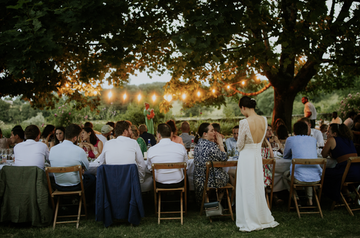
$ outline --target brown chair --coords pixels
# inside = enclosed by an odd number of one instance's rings
[[[46,167],[45,170],[47,178],[48,183],[49,191],[51,198],[52,205],[55,210],[54,220],[53,225],[53,229],[55,229],[56,224],[67,223],[76,223],[76,228],[78,228],[80,219],[80,216],[84,216],[87,217],[87,213],[85,196],[83,183],[82,176],[82,169],[81,165],[75,165],[77,166],[65,167]],[[80,182],[81,186],[81,190],[73,191],[58,191],[57,188],[54,192],[51,186],[51,183],[49,173],[67,173],[70,172],[78,172],[79,174]],[[60,203],[60,198],[63,196],[78,196],[79,198],[78,211],[77,215],[68,215],[58,216],[58,214]],[[74,220],[62,221],[58,222],[56,218],[68,218],[70,217],[75,217],[78,219]],[[81,209],[82,203],[84,206],[85,214],[81,215]],[[56,206],[55,208],[54,197],[57,196],[57,201]]]
[[[323,186],[323,182],[326,168],[326,159],[322,158],[323,159],[292,159],[292,172],[293,170],[291,177],[290,190],[288,207],[288,211],[295,208],[297,212],[299,218],[301,218],[301,214],[312,214],[319,213],[322,219],[324,217],[323,216],[320,204],[321,195]],[[295,183],[294,177],[295,169],[295,165],[319,165],[323,168],[320,182],[315,184],[301,184]],[[296,190],[300,188],[304,188],[305,187],[312,187],[313,189],[313,197],[314,195],[316,201],[316,205],[311,205],[299,207],[296,196],[294,192],[294,188]],[[304,211],[300,212],[300,210],[307,209],[305,210],[312,209],[316,209],[316,207],[318,211]],[[295,205],[295,207],[291,207],[291,198],[293,198]],[[316,192],[316,188],[318,188],[318,192]]]
[[[272,177],[271,184],[265,187],[265,193],[268,206],[270,210],[271,210],[273,198],[274,179],[275,175],[275,170],[276,160],[273,158],[269,159],[262,159],[263,165],[272,165]],[[269,197],[269,193],[270,195],[270,200]],[[270,191],[270,192],[267,191],[271,190]]]
[[[360,207],[355,208],[351,208],[349,203],[346,200],[342,191],[343,188],[346,188],[348,190],[349,188],[355,192],[356,199],[355,197],[354,201],[360,200],[360,196],[359,192],[357,188],[359,186],[360,182],[360,181],[352,182],[345,182],[345,180],[348,174],[351,164],[356,163],[360,163],[360,157],[350,157],[348,160],[342,179],[341,184],[340,193],[341,199],[343,202],[343,204],[336,204],[335,200],[332,204],[331,210],[332,210],[336,207],[341,206],[345,206],[347,210],[350,214],[352,216],[354,216],[353,211],[360,210]]]
[[[185,162],[181,162],[179,163],[153,163],[152,166],[153,181],[154,189],[155,212],[158,216],[158,223],[159,225],[161,220],[166,220],[179,219],[181,220],[181,224],[183,224],[183,215],[187,213],[187,182],[186,171],[187,163]],[[183,187],[173,188],[157,188],[156,184],[155,175],[155,170],[159,170],[160,169],[182,169],[184,173],[184,185]],[[161,211],[161,193],[170,192],[175,192],[177,191],[181,192],[180,193],[180,211]],[[161,214],[178,214],[176,213],[180,213],[180,217],[161,217]],[[185,210],[184,207],[184,202],[185,204]]]
[[[207,186],[208,184],[210,168],[213,166],[209,160],[207,163],[206,161],[206,173],[204,185],[204,189],[202,201],[201,206],[200,215],[202,215],[204,208],[204,206],[205,198],[208,202],[209,198],[208,193],[212,190],[221,189],[225,189],[226,193],[226,197],[228,204],[228,209],[224,209],[224,211],[228,211],[230,213],[222,215],[225,216],[231,216],[231,218],[234,222],[234,218],[232,208],[232,203],[234,199],[235,194],[235,190],[236,184],[232,185],[228,182],[226,186],[217,188],[212,188]],[[219,161],[213,161],[213,164],[214,168],[235,167],[237,166],[237,161],[223,161],[225,162]],[[230,199],[230,195],[229,190],[231,190],[231,197]],[[210,221],[212,221],[211,217],[210,216]],[[236,177],[235,178],[235,184],[236,182]],[[235,175],[236,176],[236,172]]]

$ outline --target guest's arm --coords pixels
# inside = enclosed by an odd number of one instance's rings
[[[321,153],[323,158],[326,158],[331,155],[330,154],[331,150],[333,150],[336,146],[336,142],[334,138],[332,136],[330,139],[329,137]]]

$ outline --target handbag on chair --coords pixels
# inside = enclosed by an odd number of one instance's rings
[[[218,191],[217,187],[216,190],[217,201],[213,202],[204,203],[204,207],[205,211],[207,217],[215,216],[219,216],[223,215],[223,208],[219,200]],[[216,188],[217,186],[214,174],[215,172],[213,165],[213,162],[211,161],[212,166],[213,170],[213,177],[215,185]],[[204,189],[206,189],[205,187]]]

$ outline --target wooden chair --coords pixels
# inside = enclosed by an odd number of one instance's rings
[[[229,214],[225,214],[222,216],[231,216],[231,218],[234,222],[234,218],[232,208],[232,203],[234,199],[235,194],[235,190],[236,184],[232,185],[228,182],[226,186],[217,188],[218,189],[225,189],[226,193],[226,197],[228,204],[229,209],[224,209],[224,211],[229,211]],[[204,205],[205,199],[208,200],[209,198],[208,193],[212,190],[216,190],[216,188],[212,188],[207,186],[208,184],[210,168],[213,166],[209,160],[207,163],[206,161],[206,174],[205,179],[203,196],[201,206],[200,215],[202,215],[204,209]],[[225,162],[219,161],[213,161],[213,164],[214,168],[235,167],[237,166],[237,161],[223,161]],[[231,195],[231,199],[229,193],[229,189],[232,191]],[[235,174],[235,184],[236,182],[236,172]],[[210,216],[210,221],[212,221],[211,217]]]
[[[154,194],[155,212],[158,216],[158,223],[159,225],[161,220],[166,220],[179,219],[181,220],[181,224],[183,224],[183,215],[187,213],[187,182],[186,171],[187,163],[185,162],[182,162],[178,163],[153,163],[152,166],[153,181],[154,189]],[[155,170],[159,170],[160,169],[182,169],[184,173],[184,185],[183,187],[175,188],[157,188],[156,184],[155,175]],[[180,193],[180,211],[161,211],[161,193],[168,192],[173,192],[175,191],[179,191]],[[177,214],[175,213],[180,213],[180,217],[161,217],[161,214]],[[185,204],[185,210],[184,207],[184,202]]]
[[[340,193],[341,199],[343,202],[343,204],[336,204],[335,200],[332,204],[331,210],[332,210],[336,207],[341,206],[345,206],[347,210],[350,214],[352,216],[354,216],[353,211],[360,210],[360,207],[355,208],[351,208],[349,203],[346,200],[342,191],[343,188],[351,188],[355,193],[355,197],[354,201],[358,201],[356,200],[360,199],[360,195],[358,190],[357,187],[359,186],[360,182],[360,181],[352,182],[345,182],[345,180],[348,174],[351,164],[356,163],[360,163],[360,157],[350,157],[348,160],[342,179],[341,184]]]
[[[82,176],[82,169],[81,165],[75,165],[77,166],[65,167],[46,167],[45,170],[47,178],[50,196],[51,198],[52,205],[55,210],[54,220],[53,225],[53,229],[55,229],[56,224],[65,223],[76,223],[76,228],[80,227],[79,226],[80,216],[84,216],[87,217],[87,213],[85,196],[83,183]],[[49,173],[67,173],[70,172],[78,172],[80,180],[81,188],[81,190],[73,191],[58,191],[57,189],[54,191],[52,190],[50,178]],[[77,215],[68,215],[58,216],[58,213],[60,204],[60,200],[61,196],[79,196],[78,213]],[[56,218],[68,218],[70,217],[75,217],[78,219],[74,220],[62,221],[58,222]],[[83,202],[85,213],[86,214],[81,215],[81,208]],[[54,197],[57,196],[57,201],[56,206],[55,208]]]
[[[288,206],[288,210],[296,208],[297,213],[299,218],[301,218],[301,214],[310,214],[319,213],[322,219],[324,217],[323,216],[320,204],[321,195],[323,186],[323,182],[326,168],[326,159],[322,158],[323,159],[292,159],[292,171],[290,187],[289,201]],[[322,174],[320,182],[316,184],[301,184],[295,183],[294,179],[295,169],[295,165],[322,165],[323,171],[322,169]],[[314,211],[312,212],[308,211],[300,212],[300,208],[298,204],[296,196],[294,192],[294,188],[296,190],[299,188],[303,188],[306,187],[312,187],[313,189],[313,197],[314,195],[316,201],[316,205],[314,205],[302,206],[301,209],[316,209],[316,207],[318,211]],[[293,198],[295,205],[295,207],[291,207],[291,198]],[[318,192],[316,192],[316,188],[318,188]]]
[[[272,165],[272,177],[271,184],[266,187],[265,188],[265,193],[268,206],[270,210],[271,210],[273,198],[274,181],[275,175],[275,170],[276,160],[273,158],[269,159],[262,159],[263,165]],[[270,195],[270,200],[269,197],[269,193]],[[270,191],[270,192],[267,191],[271,190]]]

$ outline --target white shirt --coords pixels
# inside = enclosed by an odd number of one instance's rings
[[[68,167],[77,165],[81,165],[86,171],[89,167],[89,163],[85,151],[81,148],[68,140],[65,140],[61,143],[56,145],[51,148],[49,157],[50,163],[52,167]],[[79,176],[77,172],[68,172],[70,173],[55,174],[55,181],[57,185],[64,186],[72,186],[77,185],[81,182]]]
[[[334,119],[333,117],[330,124],[334,123],[338,124],[342,124],[342,119],[338,117]]]
[[[104,146],[107,141],[108,141],[106,137],[101,134],[96,134],[97,138],[101,141],[102,141],[103,145]]]
[[[107,141],[105,145],[101,154],[99,155],[98,160],[102,163],[113,165],[136,164],[138,168],[140,184],[144,182],[145,172],[145,167],[146,167],[143,156],[141,150],[137,141],[128,137],[118,136],[118,138]]]
[[[184,146],[180,144],[174,142],[169,139],[171,138],[162,138],[159,143],[153,146],[148,150],[147,158],[147,166],[150,171],[152,171],[152,166],[151,168],[152,163],[169,163],[188,162],[187,152]],[[162,169],[155,172],[155,180],[160,183],[167,184],[172,184],[181,182],[185,178],[181,169]]]
[[[344,124],[351,130],[353,126],[353,121],[350,117],[348,118],[344,121]]]
[[[15,163],[13,164],[16,166],[36,166],[44,170],[45,164],[45,160],[48,161],[49,159],[49,150],[46,144],[30,139],[29,139],[25,141],[17,144],[14,148]]]
[[[308,118],[311,120],[315,120],[317,116],[317,113],[315,108],[313,104],[309,102],[307,102],[306,104],[305,102],[304,109],[304,117],[307,113],[305,112],[311,112],[311,116]]]
[[[322,134],[321,131],[318,130],[314,128],[311,128],[311,136],[315,138],[317,142],[317,146],[320,147],[324,147],[324,139]]]

